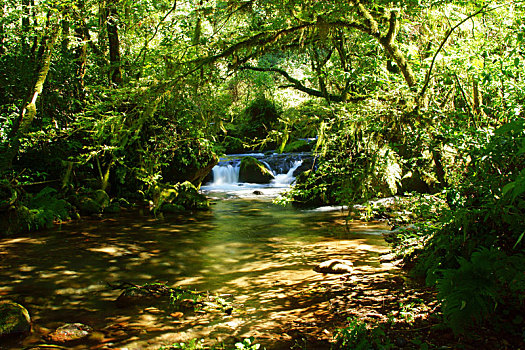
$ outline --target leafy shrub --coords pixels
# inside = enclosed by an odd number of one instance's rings
[[[347,327],[338,330],[335,336],[336,346],[337,349],[368,350],[373,349],[381,350],[392,349],[393,345],[386,339],[384,330],[380,326],[368,327],[366,323],[361,321],[357,318],[348,318],[349,324]]]
[[[456,333],[468,330],[468,326],[482,322],[490,318],[500,318],[513,310],[523,310],[524,291],[524,252],[523,237],[525,230],[525,149],[525,120],[515,119],[495,130],[489,141],[474,144],[468,155],[472,160],[465,172],[463,183],[457,187],[447,191],[447,199],[450,209],[433,229],[429,230],[423,251],[420,255],[416,267],[416,272],[425,276],[429,284],[437,283],[440,297],[443,301],[443,311],[447,322]]]
[[[63,199],[59,199],[57,190],[50,187],[45,187],[29,201],[28,206],[29,210],[24,217],[25,224],[29,230],[36,230],[45,227],[50,227],[55,220],[66,220],[70,218],[71,205]]]
[[[478,251],[473,253],[470,259],[458,258],[459,269],[449,269],[442,271],[443,277],[438,280],[437,287],[439,292],[438,297],[443,300],[443,311],[446,321],[456,333],[464,331],[466,327],[486,320],[499,309],[509,311],[523,309],[525,298],[525,256],[520,254],[508,256],[502,251],[495,248],[482,248]]]
[[[235,343],[234,347],[228,347],[220,345],[216,346],[206,346],[204,343],[204,339],[199,340],[197,339],[192,339],[184,344],[183,342],[164,347],[162,347],[158,350],[172,350],[176,349],[189,350],[243,350],[256,350],[260,349],[260,344],[254,342],[254,337],[249,337],[240,342]]]
[[[245,122],[242,127],[242,135],[252,138],[257,138],[261,139],[265,138],[268,132],[274,125],[277,122],[281,112],[274,102],[268,99],[264,96],[260,96],[251,102],[244,111],[244,118]]]

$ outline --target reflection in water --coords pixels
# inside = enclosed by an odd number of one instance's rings
[[[377,256],[387,249],[380,235],[374,234],[387,227],[354,222],[347,233],[340,213],[298,211],[273,205],[269,201],[237,200],[220,200],[211,211],[182,215],[167,216],[161,220],[123,213],[119,218],[100,220],[86,220],[61,226],[49,231],[34,233],[32,237],[19,237],[0,240],[0,297],[17,301],[29,308],[34,324],[33,334],[23,340],[9,340],[6,348],[18,348],[43,341],[42,336],[65,322],[83,322],[96,330],[95,334],[77,349],[126,347],[130,349],[158,349],[160,345],[187,340],[196,337],[226,341],[252,335],[264,343],[265,338],[275,340],[277,332],[297,317],[305,317],[315,311],[311,300],[311,291],[322,287],[322,283],[340,277],[327,277],[312,271],[313,266],[326,259],[341,258],[354,261],[357,273],[374,273],[381,269]],[[106,282],[128,281],[137,284],[162,280],[173,286],[179,286],[221,294],[232,294],[238,307],[232,315],[188,314],[181,318],[170,316],[170,312],[152,312],[152,308],[117,309],[114,302],[120,292],[108,288]]]

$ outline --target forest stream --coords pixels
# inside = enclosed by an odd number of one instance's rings
[[[327,303],[313,302],[313,295],[330,283],[343,284],[343,279],[336,275],[324,275],[311,270],[315,265],[327,259],[340,258],[354,261],[355,274],[375,274],[383,271],[378,256],[388,249],[380,233],[388,228],[384,225],[353,222],[346,228],[342,211],[309,211],[286,208],[272,204],[270,199],[233,199],[217,200],[210,211],[168,216],[158,219],[129,212],[110,218],[85,220],[64,224],[36,235],[12,237],[0,240],[0,295],[25,305],[32,316],[33,332],[28,338],[13,339],[2,347],[8,349],[25,347],[45,342],[46,334],[65,323],[79,322],[93,327],[94,333],[85,341],[70,348],[94,348],[157,349],[162,346],[197,338],[226,343],[252,336],[260,343],[269,347],[290,336],[283,331],[290,328],[296,320],[306,321],[316,313],[328,311]],[[162,281],[169,285],[232,296],[235,308],[231,315],[223,313],[194,313],[183,316],[154,306],[118,308],[115,303],[120,291],[109,288],[107,282],[116,283],[124,281],[139,284]]]

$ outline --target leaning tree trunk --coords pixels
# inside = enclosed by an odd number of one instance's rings
[[[0,171],[6,170],[11,168],[13,160],[18,152],[20,145],[20,140],[28,131],[37,113],[36,104],[38,98],[41,93],[49,71],[54,44],[58,36],[60,26],[56,23],[50,27],[49,35],[43,37],[41,45],[43,46],[40,69],[30,96],[26,102],[22,111],[14,125],[9,135],[9,143],[3,157],[0,158]]]

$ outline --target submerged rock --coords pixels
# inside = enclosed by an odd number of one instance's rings
[[[130,287],[123,290],[123,291],[116,300],[117,307],[130,307],[140,305],[149,304],[160,296],[152,293],[146,289],[138,287]]]
[[[56,343],[66,343],[76,341],[84,338],[88,336],[92,330],[90,327],[81,323],[68,323],[58,328],[52,333],[48,335],[48,339]]]
[[[252,183],[267,184],[271,182],[274,178],[274,176],[270,170],[262,163],[255,158],[250,156],[242,158],[240,165],[239,174],[239,181],[242,182]]]
[[[353,263],[347,260],[333,259],[321,263],[314,268],[314,271],[322,273],[331,274],[342,274],[351,273],[353,270]]]
[[[10,301],[4,301],[0,303],[0,336],[3,336],[18,333],[22,333],[30,331],[30,317],[28,311],[21,305],[17,303]]]

